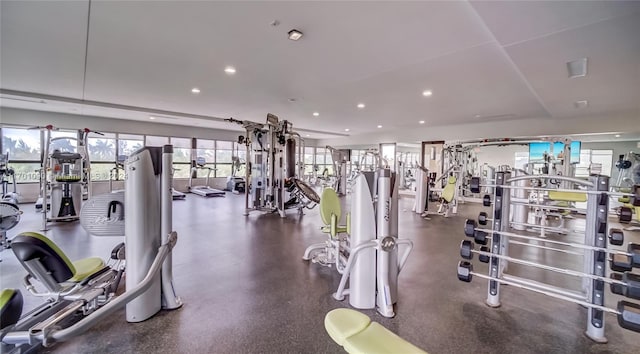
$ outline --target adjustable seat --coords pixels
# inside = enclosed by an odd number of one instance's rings
[[[42,283],[51,292],[59,292],[62,288],[62,283],[77,283],[105,268],[103,260],[97,257],[86,258],[72,262],[56,244],[45,236],[41,234],[33,232],[24,232],[15,237],[12,242],[12,249],[17,258],[30,275]]]
[[[20,318],[22,312],[23,306],[23,298],[20,291],[16,289],[4,289],[0,294],[0,328],[4,328],[12,325],[18,322]]]
[[[328,334],[336,343],[344,347],[346,352],[353,354],[426,354],[426,352],[403,339],[376,322],[371,322],[369,317],[355,310],[341,308],[330,311],[325,317],[324,324]]]
[[[347,214],[347,225],[338,225],[341,218],[341,207],[339,198],[335,190],[331,188],[325,188],[321,194],[320,203],[320,215],[323,223],[322,232],[330,234],[333,239],[338,233],[348,233],[350,229],[350,215]]]
[[[329,235],[329,239],[324,242],[313,244],[307,247],[303,256],[303,260],[313,260],[314,263],[319,263],[325,265],[329,265],[335,263],[339,255],[338,247],[341,241],[338,235],[350,232],[350,213],[346,217],[346,225],[338,225],[341,218],[341,208],[340,201],[336,192],[331,188],[325,188],[322,193],[320,199],[320,214],[323,224],[321,231]],[[323,250],[319,252],[314,252],[317,250]]]

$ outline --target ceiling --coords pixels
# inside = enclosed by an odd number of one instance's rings
[[[426,136],[432,127],[453,127],[438,130],[441,139],[455,138],[455,126],[502,122],[509,123],[510,131],[495,131],[496,136],[529,136],[527,125],[516,123],[542,119],[550,135],[556,122],[572,122],[579,117],[600,117],[603,132],[618,130],[607,125],[606,117],[615,116],[640,130],[640,19],[640,1],[523,2],[463,1],[435,2],[250,2],[130,1],[49,1],[45,2],[1,1],[0,89],[2,106],[147,121],[150,115],[166,123],[225,129],[239,128],[220,119],[231,117],[263,122],[268,111],[293,122],[295,127],[317,138],[334,138],[346,135],[363,137],[389,130],[397,141],[413,141],[416,135]],[[568,79],[566,61],[588,57],[588,76]],[[302,31],[305,36],[297,43],[286,38],[292,27]],[[588,100],[587,108],[575,109],[574,101]],[[238,70],[234,75],[225,74],[224,68],[230,64]],[[190,92],[194,86],[202,90],[197,96]],[[423,90],[432,90],[432,97],[422,96]],[[363,109],[356,108],[357,103],[366,103]]]

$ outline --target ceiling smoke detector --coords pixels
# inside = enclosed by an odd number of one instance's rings
[[[302,32],[296,29],[293,29],[288,32],[288,37],[290,40],[297,41],[302,38],[303,34]]]
[[[576,60],[570,61],[566,63],[568,72],[568,77],[571,78],[585,77],[587,74],[587,58],[581,58]]]

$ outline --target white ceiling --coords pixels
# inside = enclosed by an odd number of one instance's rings
[[[449,129],[437,129],[440,139],[456,138],[456,125],[539,120],[551,135],[558,120],[574,121],[578,117],[602,117],[602,131],[617,131],[605,123],[609,114],[633,122],[640,122],[640,1],[571,2],[265,2],[135,2],[93,1],[43,2],[1,1],[0,87],[5,91],[0,104],[11,107],[144,120],[158,110],[174,112],[166,123],[233,129],[237,128],[214,118],[233,118],[263,121],[269,111],[322,138],[346,134],[343,128],[350,128],[349,136],[365,136],[379,133],[378,123],[397,141],[413,141],[417,131],[427,136],[433,127],[453,126]],[[584,78],[567,79],[566,62],[584,57],[589,59],[589,74]],[[527,124],[510,124],[510,131],[495,131],[496,136],[529,135]],[[305,33],[299,42],[288,41],[286,33],[294,27]],[[82,100],[138,107],[127,109],[82,104]],[[6,89],[28,93],[28,101],[9,99],[22,96],[19,92],[8,95]],[[227,64],[237,67],[237,73],[230,77],[222,71]],[[587,99],[589,107],[576,110],[572,102]],[[60,100],[48,96],[44,104],[31,99],[43,95],[61,96]],[[425,88],[433,90],[432,98],[420,95]],[[198,96],[190,93],[192,86],[202,90]],[[366,102],[366,109],[356,109],[358,102]]]

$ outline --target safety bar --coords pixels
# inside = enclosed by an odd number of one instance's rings
[[[351,252],[346,265],[344,269],[339,286],[335,294],[334,293],[334,298],[340,300],[344,297],[343,293],[346,286],[346,282],[348,279],[350,274],[351,268],[360,251],[367,248],[373,248],[377,247],[378,243],[376,240],[371,240],[356,246],[358,247],[353,248]]]

